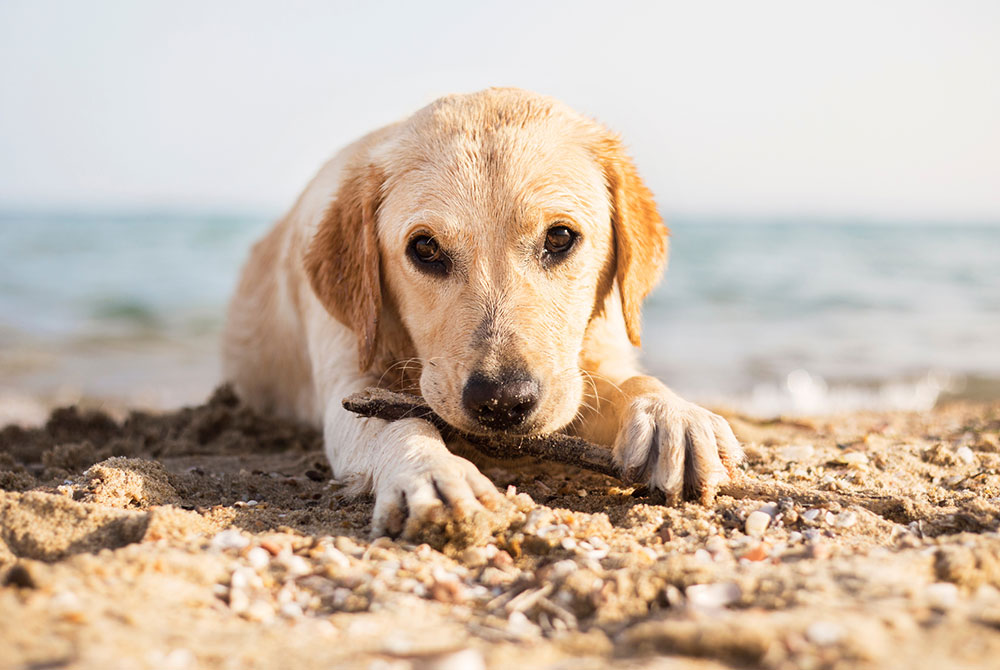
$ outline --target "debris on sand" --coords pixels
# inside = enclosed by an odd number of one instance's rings
[[[703,668],[734,664],[774,669],[860,667],[938,668],[952,665],[957,651],[966,667],[990,667],[1000,653],[1000,406],[958,405],[922,414],[857,414],[813,421],[766,422],[730,417],[750,456],[743,473],[710,504],[663,505],[663,498],[599,472],[528,458],[508,463],[483,458],[476,464],[506,493],[503,511],[461,527],[427,527],[410,540],[371,537],[371,497],[347,498],[331,479],[315,430],[255,415],[223,388],[205,405],[159,416],[137,413],[120,423],[100,414],[60,409],[43,429],[0,429],[0,609],[15,625],[0,627],[0,648],[14,667],[299,667],[502,668],[522,666],[651,667],[646,655],[695,656]]]

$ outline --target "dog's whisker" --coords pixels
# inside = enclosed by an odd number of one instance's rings
[[[597,379],[607,384],[616,392],[621,395],[625,395],[625,393],[618,384],[608,377],[597,372],[583,371],[589,376]]]

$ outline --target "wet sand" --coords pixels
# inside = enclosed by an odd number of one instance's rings
[[[508,507],[494,518],[425,534],[424,543],[369,538],[372,499],[349,499],[330,477],[316,432],[253,414],[222,389],[206,405],[161,415],[133,413],[123,421],[76,408],[55,411],[42,429],[5,428],[0,435],[0,668],[228,668],[327,667],[398,668],[841,668],[988,668],[1000,657],[1000,404],[952,404],[927,413],[863,413],[806,419],[763,421],[727,414],[749,454],[740,479],[708,508],[689,503],[670,508],[655,496],[598,474],[530,460],[479,463],[507,496]]]

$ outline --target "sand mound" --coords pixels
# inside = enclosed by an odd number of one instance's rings
[[[146,531],[147,521],[146,515],[112,509],[99,505],[77,503],[64,496],[37,492],[21,493],[0,492],[0,538],[12,556],[48,561],[60,560],[71,554],[117,548],[140,540]]]
[[[121,457],[115,457],[101,462],[91,467],[83,474],[88,480],[82,500],[123,508],[135,507],[144,508],[154,505],[160,505],[178,501],[178,495],[169,482],[169,476],[161,464],[154,461]]]

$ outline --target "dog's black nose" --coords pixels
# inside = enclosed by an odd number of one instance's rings
[[[539,385],[537,381],[525,375],[502,375],[496,380],[476,372],[470,376],[463,390],[463,404],[467,412],[481,425],[492,430],[505,430],[521,424],[537,405],[539,397]]]

